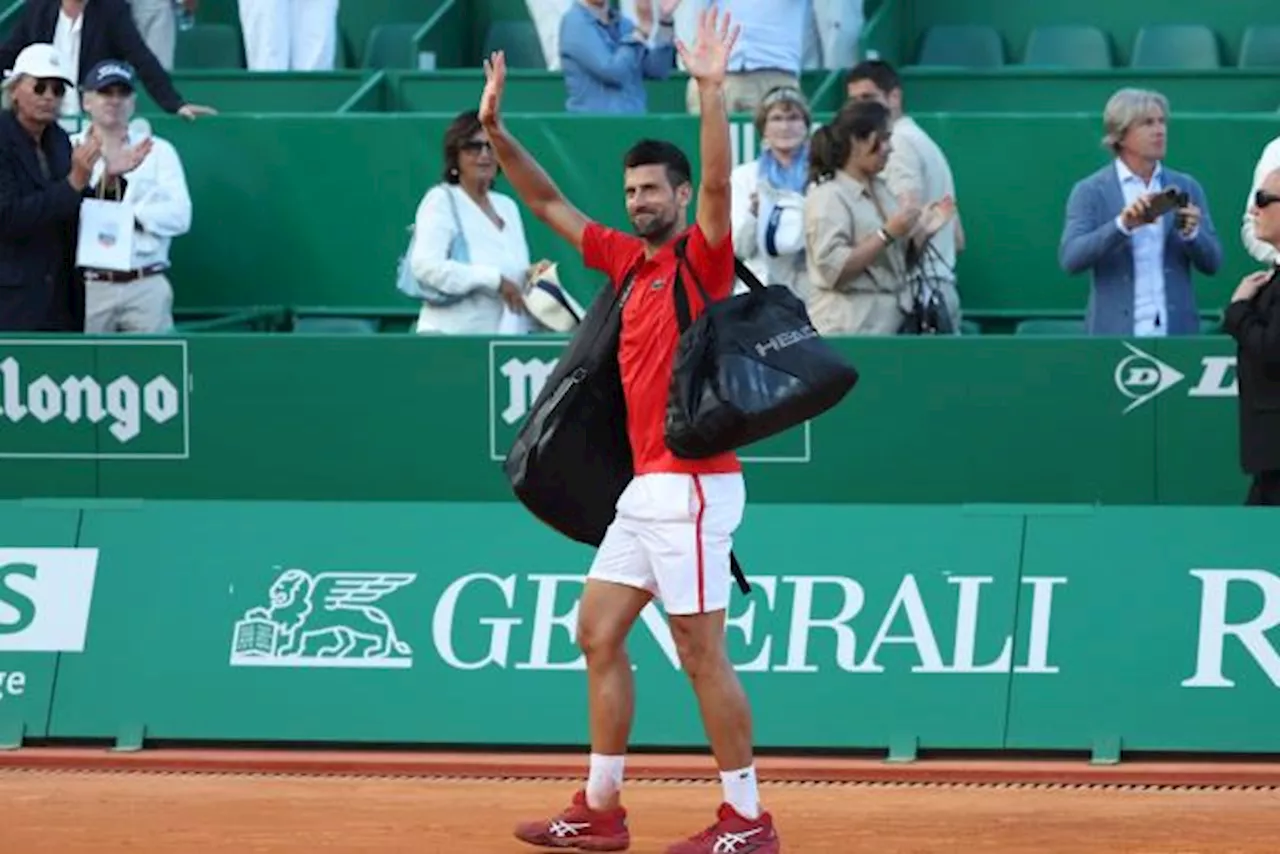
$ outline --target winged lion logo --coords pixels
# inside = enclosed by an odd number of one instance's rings
[[[312,575],[303,569],[291,568],[280,573],[268,590],[269,605],[249,609],[235,625],[231,658],[232,666],[408,668],[412,666],[412,648],[399,637],[395,625],[385,610],[373,604],[413,582],[417,575],[405,573],[333,571]]]

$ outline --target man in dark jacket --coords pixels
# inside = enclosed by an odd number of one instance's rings
[[[26,47],[15,59],[12,76],[4,81],[4,100],[10,105],[0,112],[0,332],[82,332],[84,328],[84,285],[75,263],[81,201],[84,197],[123,198],[125,182],[121,176],[137,167],[151,147],[149,140],[116,156],[106,164],[100,188],[88,185],[95,165],[102,156],[100,144],[95,134],[73,150],[69,137],[56,121],[61,100],[71,83],[59,53],[52,45],[36,44]]]
[[[22,14],[4,44],[0,46],[0,69],[11,69],[17,53],[30,44],[45,43],[60,47],[59,36],[65,36],[70,44],[79,39],[78,56],[63,56],[64,62],[72,71],[73,88],[78,86],[88,71],[104,59],[124,60],[135,68],[146,90],[162,109],[193,121],[198,115],[215,113],[211,108],[187,103],[176,90],[169,75],[141,37],[126,0],[27,0]]]
[[[1253,477],[1246,505],[1280,505],[1280,283],[1280,268],[1274,267],[1253,273],[1242,280],[1224,314],[1224,328],[1237,342],[1237,367],[1240,456],[1242,468]],[[1257,240],[1280,249],[1280,169],[1269,174],[1256,192],[1249,212],[1253,219]]]

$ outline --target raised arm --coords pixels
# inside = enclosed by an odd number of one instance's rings
[[[492,145],[500,167],[520,199],[539,220],[543,221],[580,252],[582,247],[582,235],[589,221],[583,214],[567,201],[549,176],[516,139],[507,132],[500,118],[500,104],[505,81],[505,56],[500,50],[485,61],[486,84],[481,99],[479,117]]]
[[[718,8],[699,12],[696,40],[691,50],[682,42],[677,41],[677,49],[689,73],[697,82],[700,104],[700,149],[701,171],[697,202],[697,222],[709,246],[714,247],[731,235],[731,175],[733,167],[729,125],[723,93],[723,87],[729,58],[741,28],[731,25],[730,14],[726,12],[721,20]]]

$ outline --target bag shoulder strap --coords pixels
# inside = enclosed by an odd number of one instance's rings
[[[712,302],[693,267],[688,264],[686,253],[688,235],[684,235],[675,242],[674,250],[677,260],[677,268],[675,280],[673,284],[673,295],[679,330],[682,334],[692,322],[687,294],[683,282],[682,271],[686,266],[706,307]],[[734,260],[735,276],[755,292],[763,292],[766,288],[745,263],[735,255]]]

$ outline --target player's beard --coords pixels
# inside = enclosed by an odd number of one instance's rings
[[[650,213],[633,215],[630,220],[636,235],[651,243],[663,243],[672,236],[675,224],[675,218],[674,213],[661,211]]]

